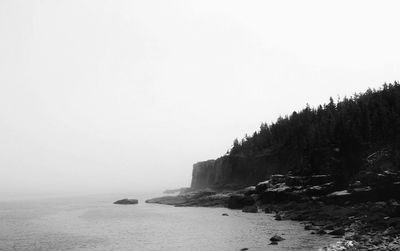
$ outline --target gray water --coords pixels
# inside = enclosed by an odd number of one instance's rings
[[[275,221],[271,215],[262,213],[254,214],[221,208],[174,207],[170,206],[153,204],[145,204],[142,196],[138,205],[115,205],[111,203],[126,196],[94,196],[85,198],[53,199],[32,201],[0,202],[0,250],[172,250],[239,250],[244,247],[253,250],[316,250],[336,240],[330,237],[313,235],[303,229],[303,225],[297,222],[283,221]],[[275,234],[281,235],[286,239],[275,246],[269,245],[269,238]],[[228,212],[228,217],[220,215]]]

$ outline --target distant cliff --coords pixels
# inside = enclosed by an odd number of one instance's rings
[[[238,156],[226,155],[214,160],[209,160],[197,163],[193,165],[191,188],[193,189],[212,188],[239,188],[252,185],[264,180],[268,179],[271,174],[285,173],[288,172],[291,165],[288,161],[281,158],[278,154],[267,153],[254,157]]]

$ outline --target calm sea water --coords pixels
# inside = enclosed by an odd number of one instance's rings
[[[286,221],[275,221],[271,215],[262,213],[254,214],[220,208],[210,208],[176,207],[144,203],[144,196],[139,196],[140,201],[138,205],[115,205],[111,203],[126,196],[94,196],[85,198],[53,199],[30,201],[8,202],[0,202],[0,250],[172,250],[239,250],[244,247],[253,250],[314,250],[336,241],[330,237],[313,235],[303,229],[301,223]],[[270,237],[275,234],[281,235],[287,239],[276,246],[268,245]],[[228,217],[220,215],[228,212]]]

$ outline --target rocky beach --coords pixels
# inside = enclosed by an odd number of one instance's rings
[[[299,176],[287,175],[271,175],[269,179],[258,184],[240,189],[187,189],[174,196],[166,196],[147,200],[146,203],[156,203],[177,206],[223,207],[241,210],[248,213],[264,213],[271,214],[277,220],[286,220],[301,221],[304,225],[304,230],[317,235],[330,235],[341,240],[341,245],[335,249],[350,250],[400,250],[400,172],[386,171],[371,171],[361,172],[352,183],[346,189],[338,190],[332,176],[328,175]],[[326,250],[334,250],[334,248],[326,246]]]

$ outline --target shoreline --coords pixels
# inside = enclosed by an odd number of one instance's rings
[[[400,250],[400,204],[398,199],[389,198],[393,195],[399,196],[398,173],[386,173],[385,180],[390,176],[393,184],[385,182],[384,187],[379,183],[359,185],[357,181],[358,186],[352,185],[346,190],[336,191],[336,187],[327,175],[321,175],[313,177],[304,182],[304,177],[295,177],[279,175],[273,175],[270,180],[260,183],[255,186],[237,190],[215,190],[209,189],[186,191],[174,196],[165,196],[146,200],[146,203],[155,203],[183,207],[221,207],[240,210],[247,213],[253,213],[262,212],[275,215],[275,220],[290,220],[304,223],[304,230],[317,235],[332,235],[332,237],[341,238],[342,242],[338,244],[327,246],[322,250]],[[383,174],[374,174],[381,179]]]

